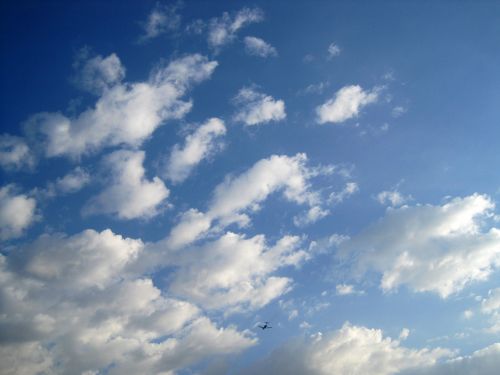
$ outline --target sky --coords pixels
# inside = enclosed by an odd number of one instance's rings
[[[492,1],[150,1],[3,1],[0,7],[0,124],[0,374],[124,374],[201,375],[226,374],[391,375],[495,374],[500,365],[500,179],[497,168],[500,163],[500,3]]]

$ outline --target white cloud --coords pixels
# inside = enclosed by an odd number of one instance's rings
[[[314,223],[330,214],[330,211],[322,208],[321,206],[313,206],[306,212],[300,215],[294,217],[294,224],[299,227],[307,226],[308,225]]]
[[[244,40],[245,46],[245,51],[250,55],[262,57],[264,58],[269,57],[277,56],[277,52],[275,48],[271,45],[260,38],[255,37],[251,36],[247,36]]]
[[[36,218],[35,214],[36,202],[34,198],[31,198],[23,194],[17,194],[14,185],[10,184],[0,188],[0,240],[6,240],[22,236],[24,232],[33,222]]]
[[[90,177],[89,173],[80,167],[77,167],[63,177],[56,180],[55,186],[57,190],[63,193],[73,193],[81,189],[90,182]]]
[[[277,269],[288,266],[298,266],[308,258],[308,254],[304,251],[299,249],[300,241],[299,237],[289,236],[282,237],[274,246],[267,246],[264,236],[260,235],[249,238],[229,232],[221,237],[198,248],[190,249],[180,254],[178,259],[174,261],[177,266],[170,289],[172,293],[195,302],[208,309],[224,309],[226,313],[237,311],[246,311],[260,308],[289,290],[291,286],[292,279],[270,275]]]
[[[336,44],[335,43],[331,43],[328,47],[328,58],[331,59],[334,57],[339,56],[341,52],[341,51],[340,47]]]
[[[395,340],[384,336],[381,330],[352,325],[346,322],[341,329],[325,334],[318,333],[307,339],[296,339],[288,342],[273,351],[271,355],[243,372],[243,374],[295,374],[322,375],[339,374],[362,375],[366,374],[377,375],[389,375],[399,373],[412,368],[424,368],[434,365],[437,360],[451,355],[451,352],[445,349],[412,349],[402,346],[399,340]]]
[[[5,134],[0,136],[0,166],[7,170],[18,170],[24,167],[32,168],[33,167],[35,160],[28,146],[22,138]]]
[[[334,204],[342,203],[345,199],[358,192],[359,191],[359,187],[357,183],[353,182],[348,182],[343,189],[339,192],[334,192],[330,194],[328,199],[329,203]]]
[[[283,100],[276,100],[271,96],[260,93],[251,88],[244,87],[240,90],[234,99],[234,103],[239,107],[238,111],[234,117],[235,121],[243,122],[247,126],[263,124],[273,121],[279,121],[286,118],[285,108],[285,104]]]
[[[365,294],[363,293],[365,292],[356,290],[355,286],[350,284],[340,284],[336,285],[336,294],[340,296],[350,295],[355,294]]]
[[[392,117],[397,118],[401,116],[407,112],[407,108],[406,108],[402,106],[396,106],[392,109],[391,113]]]
[[[103,92],[97,101],[94,108],[89,108],[72,119],[60,113],[38,113],[30,118],[27,125],[29,135],[38,143],[42,143],[46,157],[62,156],[79,157],[108,146],[127,145],[138,148],[161,125],[169,120],[182,118],[192,108],[192,102],[181,99],[193,84],[208,79],[217,65],[215,61],[209,61],[206,57],[197,54],[186,56],[173,61],[165,67],[155,70],[148,81],[132,83],[118,83]]]
[[[221,17],[212,19],[209,24],[208,29],[208,42],[211,48],[217,49],[233,41],[236,37],[237,32],[242,28],[252,23],[262,22],[263,18],[263,12],[258,8],[243,8],[235,14],[231,15],[225,11]]]
[[[107,230],[100,232],[88,230],[72,236],[59,234],[42,236],[34,242],[12,251],[8,258],[0,254],[0,297],[0,329],[2,340],[0,359],[2,373],[31,374],[41,370],[50,373],[82,373],[91,374],[110,371],[109,374],[170,373],[196,363],[204,358],[239,352],[254,344],[256,340],[232,327],[218,328],[193,304],[165,296],[149,278],[136,275],[130,271],[133,264],[147,249],[141,241],[122,237]]]
[[[491,326],[486,329],[487,332],[496,334],[496,333],[500,332],[500,288],[496,288],[488,291],[488,297],[481,299],[481,312],[490,316]]]
[[[101,94],[113,86],[120,83],[125,78],[125,69],[117,55],[113,53],[104,58],[100,55],[90,58],[89,56],[90,52],[85,48],[80,51],[79,55],[73,67],[77,70],[77,74],[74,79],[75,84],[82,89],[89,92],[97,94]]]
[[[479,350],[478,350],[467,356],[461,356],[439,363],[439,362],[429,367],[423,368],[419,368],[403,372],[402,375],[446,375],[450,374],[457,375],[468,375],[472,374],[491,375],[496,375],[500,366],[500,343],[495,343],[487,347]]]
[[[147,21],[143,24],[144,32],[140,39],[142,41],[152,39],[162,34],[179,29],[181,22],[181,16],[177,12],[180,5],[179,2],[173,5],[168,5],[157,3],[151,12],[148,16]]]
[[[110,179],[106,188],[98,195],[92,198],[83,209],[84,214],[115,214],[121,219],[150,218],[158,214],[159,205],[169,196],[169,191],[161,180],[156,176],[151,180],[146,179],[143,165],[145,154],[143,151],[130,151],[122,150],[116,151],[105,157],[104,165],[110,174]]]
[[[471,319],[474,315],[474,314],[472,310],[465,310],[463,313],[464,318],[467,319]]]
[[[281,191],[287,200],[301,204],[306,204],[312,207],[321,203],[319,195],[311,190],[310,179],[325,171],[307,167],[307,156],[303,154],[298,154],[292,157],[281,155],[275,155],[257,162],[247,171],[236,177],[228,177],[224,182],[217,186],[207,212],[203,213],[193,210],[181,218],[180,223],[173,228],[167,240],[172,247],[180,247],[188,244],[195,240],[208,230],[214,220],[219,220],[221,227],[234,223],[246,225],[250,220],[246,213],[250,211],[255,211],[259,209],[262,202],[272,193]]]
[[[497,289],[490,290],[488,293],[488,297],[482,300],[481,304],[481,308],[482,312],[487,313],[491,313],[497,310],[499,310],[500,312],[500,288],[495,288]]]
[[[314,94],[322,94],[326,88],[330,86],[330,81],[325,81],[327,82],[320,82],[315,84],[311,84],[306,87],[306,88],[299,91],[298,93],[299,95]]]
[[[173,147],[166,169],[165,176],[176,184],[186,179],[194,168],[203,160],[220,150],[222,146],[220,139],[226,132],[226,128],[223,121],[217,118],[211,118],[186,137],[184,146],[182,147],[177,144]]]
[[[397,207],[403,205],[413,198],[410,196],[405,196],[396,189],[392,190],[383,191],[377,194],[376,198],[378,202],[382,205],[388,205],[392,207]]]
[[[362,109],[369,104],[374,103],[379,99],[380,88],[376,87],[370,91],[365,91],[358,85],[352,85],[350,86],[346,86],[337,91],[336,95],[316,108],[317,122],[321,124],[328,123],[341,123],[349,119],[357,117]]]
[[[468,283],[487,279],[493,269],[500,265],[500,230],[493,227],[485,231],[481,229],[483,221],[491,215],[494,205],[490,198],[484,195],[475,194],[464,198],[456,198],[440,206],[420,205],[387,210],[385,216],[354,237],[340,245],[339,257],[353,260],[353,277],[361,277],[369,268],[382,274],[380,285],[383,290],[389,291],[406,284],[411,290],[419,292],[435,292],[444,298],[463,289]]]

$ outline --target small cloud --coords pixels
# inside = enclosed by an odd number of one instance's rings
[[[393,108],[391,112],[391,116],[394,118],[396,118],[400,117],[407,112],[407,108],[406,108],[402,106],[397,106]]]
[[[181,22],[181,16],[177,12],[183,3],[178,2],[172,5],[157,3],[149,15],[147,19],[143,24],[144,34],[140,37],[140,41],[146,41],[157,37],[168,32],[175,31],[179,29]]]
[[[31,151],[29,146],[26,143],[23,138],[6,134],[0,136],[0,166],[6,170],[19,170],[25,167],[29,169],[33,168],[35,162],[35,158]]]
[[[341,51],[340,47],[336,44],[335,43],[331,43],[328,47],[328,59],[331,59],[335,57],[340,55]]]
[[[355,289],[354,285],[348,284],[340,284],[336,285],[336,294],[340,296],[351,295],[355,294],[356,295],[360,295],[364,294],[364,291],[359,291]]]
[[[303,322],[299,324],[299,328],[306,330],[312,328],[312,325],[305,321],[303,321]]]
[[[7,240],[20,237],[24,234],[24,232],[36,219],[35,211],[36,207],[36,200],[24,194],[17,194],[15,185],[11,184],[0,188],[0,240]]]
[[[316,84],[311,84],[306,87],[298,92],[299,95],[318,94],[322,94],[324,91],[330,84],[327,80],[326,82],[320,82]]]
[[[311,224],[327,216],[331,211],[324,209],[319,206],[313,206],[306,212],[299,216],[295,216],[293,220],[295,225],[299,227],[303,227],[307,225]]]
[[[401,341],[405,340],[409,337],[410,331],[408,328],[403,328],[401,332],[400,331],[399,340]]]
[[[315,57],[314,56],[310,54],[306,54],[303,58],[302,61],[305,63],[310,63],[315,60]]]
[[[368,91],[363,90],[359,85],[352,85],[350,86],[346,86],[337,91],[334,97],[333,97],[320,106],[316,107],[317,121],[319,124],[332,123],[341,123],[352,118],[358,117],[361,110],[368,105],[376,102],[383,87],[376,87]]]
[[[58,179],[55,184],[57,190],[63,193],[73,193],[78,191],[90,182],[90,177],[89,173],[80,167],[76,167],[74,170],[67,174],[63,177]]]
[[[397,207],[402,205],[413,199],[412,198],[411,195],[406,196],[400,193],[397,189],[391,190],[383,191],[376,195],[376,199],[381,205],[385,205],[393,207]]]
[[[463,313],[464,318],[467,319],[467,320],[472,318],[474,314],[472,310],[465,310]]]
[[[275,48],[271,45],[263,40],[259,38],[251,36],[247,36],[244,40],[245,46],[245,50],[249,55],[261,57],[265,58],[268,57],[273,57],[277,56],[277,52]]]
[[[280,121],[286,118],[285,105],[284,101],[275,99],[271,96],[258,92],[252,88],[245,87],[241,89],[233,100],[235,104],[239,106],[239,110],[234,117],[235,121],[243,122],[246,126],[250,126]]]
[[[234,15],[224,12],[222,16],[211,20],[208,26],[208,41],[210,48],[217,49],[233,41],[236,37],[237,32],[242,28],[250,24],[263,21],[264,15],[261,9],[257,8],[243,8]]]
[[[349,182],[345,185],[344,189],[339,192],[334,192],[329,195],[328,202],[331,204],[336,204],[341,203],[347,198],[355,193],[359,191],[359,187],[357,183],[353,182]]]
[[[82,48],[78,54],[73,65],[76,73],[72,80],[77,87],[84,91],[99,95],[122,81],[125,76],[125,69],[117,55],[113,53],[106,57],[99,55],[91,57],[91,52],[89,48]]]

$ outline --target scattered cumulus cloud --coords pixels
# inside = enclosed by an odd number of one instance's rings
[[[164,34],[178,30],[181,24],[181,17],[177,12],[182,3],[179,2],[169,5],[158,2],[154,7],[148,16],[147,21],[143,23],[143,34],[140,38],[140,41],[146,41],[157,37]]]
[[[201,125],[192,133],[186,136],[185,142],[183,146],[176,144],[171,151],[166,167],[165,176],[174,183],[179,183],[186,179],[195,167],[203,160],[211,156],[222,149],[223,144],[220,138],[226,134],[226,128],[223,121],[217,118],[211,118]]]
[[[209,23],[208,28],[208,43],[211,48],[218,49],[234,40],[238,31],[249,24],[260,22],[264,19],[264,15],[261,9],[257,8],[244,8],[234,14],[230,14],[225,11],[221,17],[212,19]]]
[[[277,51],[273,46],[266,42],[262,39],[255,37],[251,36],[247,36],[244,40],[245,46],[245,50],[249,55],[261,57],[265,58],[268,57],[272,57],[277,56]]]
[[[336,294],[340,296],[350,295],[355,294],[364,294],[364,292],[362,291],[356,290],[355,286],[351,284],[340,284],[336,285]]]
[[[338,192],[333,192],[329,195],[328,202],[332,204],[336,204],[341,203],[346,199],[359,191],[359,187],[357,183],[353,182],[348,182],[342,190]]]
[[[308,338],[297,338],[288,342],[274,350],[268,357],[258,362],[246,370],[242,371],[241,374],[306,374],[311,375],[344,374],[359,375],[363,374],[384,375],[390,375],[417,368],[426,368],[433,365],[439,360],[451,356],[452,352],[446,349],[412,349],[401,345],[400,341],[384,336],[381,330],[368,328],[345,323],[340,329],[324,334],[318,333]],[[302,328],[310,328],[309,323]]]
[[[383,191],[377,194],[376,199],[381,205],[387,205],[393,207],[397,207],[402,205],[406,203],[411,200],[412,200],[412,196],[406,196],[401,193],[396,189],[394,190],[389,190]]]
[[[329,215],[330,211],[319,206],[313,206],[306,212],[300,215],[294,217],[294,224],[299,227],[303,227],[313,223]]]
[[[15,170],[19,170],[23,168],[31,169],[35,163],[35,158],[26,142],[20,137],[5,134],[0,136],[0,166],[8,171]]]
[[[285,105],[284,101],[275,99],[271,96],[258,92],[252,88],[245,87],[241,89],[233,100],[235,105],[238,106],[238,110],[234,117],[235,121],[243,122],[247,126],[251,126],[284,120],[286,118]]]
[[[392,117],[396,118],[400,117],[407,112],[407,108],[402,106],[396,106],[392,109],[391,113]]]
[[[121,219],[150,218],[158,214],[160,205],[169,195],[169,190],[158,177],[148,180],[145,176],[145,171],[143,165],[145,154],[143,151],[133,151],[119,150],[105,157],[104,162],[104,168],[110,175],[106,188],[98,195],[90,199],[90,200],[84,208],[84,214],[112,214]]]
[[[87,171],[80,167],[77,167],[61,178],[58,178],[56,181],[55,186],[57,190],[65,194],[77,192],[90,182],[90,176]]]
[[[445,204],[436,206],[430,205],[405,206],[388,210],[382,218],[357,235],[340,245],[339,257],[353,259],[353,276],[358,277],[370,269],[381,273],[380,287],[385,291],[395,290],[398,286],[405,285],[415,292],[435,292],[443,298],[460,291],[472,282],[486,280],[492,271],[500,265],[500,230],[493,227],[483,230],[482,222],[490,216],[494,207],[492,200],[486,195],[475,194],[462,198],[455,198]]]
[[[0,240],[6,240],[21,237],[26,229],[35,221],[36,217],[35,213],[36,205],[36,200],[24,194],[17,193],[16,187],[12,184],[0,187]]]
[[[268,158],[260,160],[245,172],[235,177],[227,177],[224,182],[216,187],[206,214],[192,209],[182,216],[180,221],[171,231],[168,240],[173,247],[182,247],[194,241],[209,230],[214,221],[218,220],[220,226],[226,226],[234,222],[244,227],[251,220],[246,213],[259,210],[261,204],[270,194],[280,191],[288,201],[300,204],[306,204],[312,207],[320,203],[318,195],[310,186],[310,180],[321,172],[307,166],[307,156],[301,153],[291,157],[283,155],[273,155]]]
[[[112,374],[171,373],[207,358],[239,352],[255,344],[256,340],[232,327],[220,328],[202,314],[199,308],[192,303],[165,296],[148,277],[135,274],[130,268],[148,249],[141,241],[120,236],[107,229],[101,232],[87,230],[72,236],[61,234],[43,235],[33,242],[14,249],[8,258],[0,254],[0,269],[2,304],[1,308],[2,345],[0,352],[0,362],[5,373],[29,374],[41,371],[48,373],[80,373],[91,374],[105,372]]]
[[[260,308],[290,290],[292,282],[291,278],[274,276],[271,274],[278,269],[288,266],[299,266],[309,257],[306,251],[300,249],[300,238],[293,236],[286,236],[270,247],[266,242],[264,236],[260,235],[249,238],[228,232],[216,240],[189,251],[173,263],[177,265],[177,270],[172,277],[171,292],[195,302],[208,309],[224,309],[225,313],[254,310]]]
[[[442,362],[436,362],[434,365],[422,368],[417,368],[402,372],[402,375],[448,375],[446,374],[461,375],[477,374],[486,375],[493,375],[497,374],[500,363],[500,343],[495,343],[487,347],[479,350],[478,350],[467,356],[458,356]]]
[[[361,110],[368,105],[374,103],[378,100],[381,89],[380,87],[375,87],[374,89],[366,91],[362,89],[359,85],[353,85],[349,86],[345,86],[336,92],[335,96],[316,108],[317,121],[319,124],[332,123],[341,123],[349,119],[358,117]]]
[[[99,95],[113,86],[119,83],[124,79],[126,71],[117,55],[113,53],[104,58],[100,55],[90,57],[90,51],[88,48],[84,48],[79,53],[73,67],[77,72],[72,81],[82,90]]]
[[[133,147],[139,147],[160,126],[169,120],[182,118],[189,112],[192,106],[191,100],[181,100],[193,84],[208,79],[217,65],[216,61],[210,61],[201,55],[193,54],[174,60],[165,67],[154,70],[147,82],[118,83],[103,92],[93,108],[89,108],[75,117],[70,118],[58,112],[53,113],[45,112],[33,115],[27,122],[28,135],[34,142],[41,143],[46,157],[65,156],[77,158],[109,146],[127,145]]]

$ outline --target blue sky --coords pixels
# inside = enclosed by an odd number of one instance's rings
[[[2,373],[31,374],[469,374],[493,374],[500,364],[500,217],[496,206],[500,190],[499,165],[500,39],[500,5],[494,2],[286,1],[186,1],[182,2],[126,1],[90,2],[3,2],[1,9],[0,245],[0,366]],[[257,326],[269,320],[274,328],[263,331]]]

